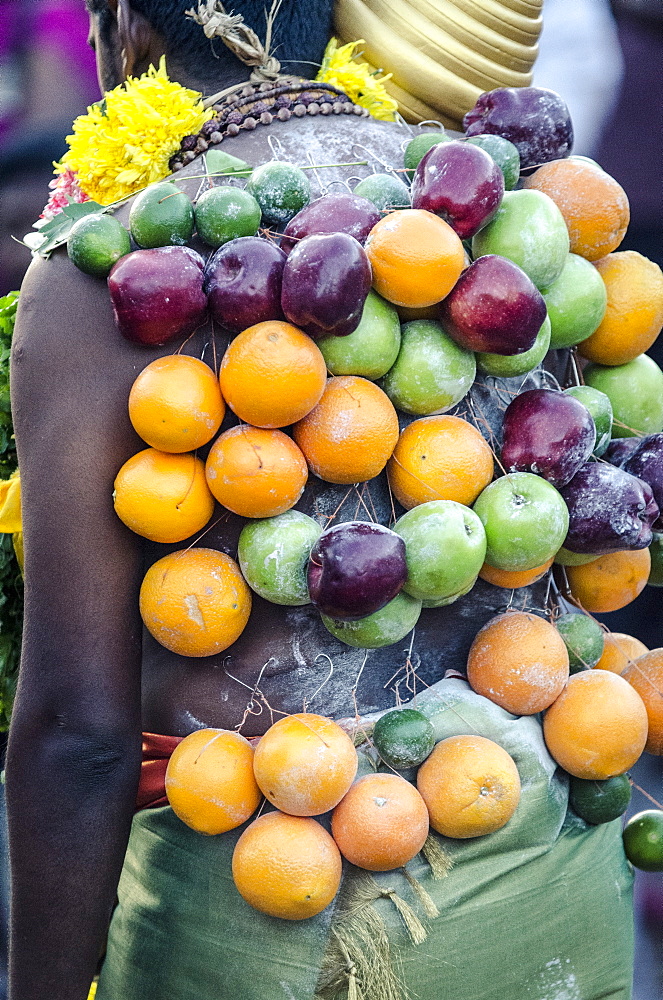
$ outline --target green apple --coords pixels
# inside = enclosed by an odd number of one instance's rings
[[[242,572],[251,589],[266,600],[279,605],[298,606],[308,604],[310,600],[307,583],[307,567],[311,549],[323,530],[312,518],[296,510],[290,510],[276,517],[248,522],[242,529],[238,544],[238,558]]]
[[[547,315],[533,346],[522,354],[510,356],[480,352],[476,354],[477,369],[483,373],[496,377],[506,378],[519,376],[527,373],[539,365],[543,360],[549,349],[551,334],[551,324]]]
[[[566,566],[575,566],[584,565],[594,561],[600,557],[598,554],[584,554],[572,552],[562,546],[555,555],[554,562],[559,565]]]
[[[558,207],[548,195],[535,190],[506,191],[494,220],[472,238],[472,258],[490,254],[495,254],[508,258],[520,267],[539,289],[546,288],[559,277],[569,254],[569,237],[564,219]]]
[[[422,602],[402,591],[381,609],[362,619],[350,621],[335,619],[322,615],[323,624],[333,636],[350,646],[369,649],[391,645],[401,640],[415,627],[421,612]]]
[[[512,473],[498,479],[486,487],[475,502],[474,508],[485,528],[487,540],[486,561],[495,568],[511,571],[532,569],[550,560],[560,548],[568,532],[569,516],[565,502],[557,490],[547,481],[532,473]]]
[[[403,589],[412,596],[424,601],[440,601],[458,595],[474,582],[484,561],[486,552],[486,533],[477,513],[456,501],[440,500],[421,504],[410,510],[397,521],[392,529],[405,540],[408,575]]]
[[[644,354],[623,365],[607,366],[592,363],[588,365],[584,372],[585,383],[605,393],[611,402],[613,413],[612,438],[646,435],[663,431],[663,372],[652,358]]]
[[[603,319],[607,305],[607,290],[599,271],[588,261],[576,254],[569,254],[559,277],[542,290],[551,323],[551,348],[556,349],[574,346],[589,337],[597,328]]]
[[[328,369],[332,375],[357,375],[374,381],[387,373],[395,362],[401,345],[401,330],[399,317],[394,307],[371,289],[366,300],[359,325],[352,333],[346,336],[326,336],[316,342],[321,351]]]
[[[613,416],[612,406],[606,394],[587,385],[572,386],[565,390],[566,394],[574,396],[589,410],[596,428],[596,437],[593,453],[596,457],[600,457],[606,451],[611,439]]]
[[[381,386],[397,408],[407,413],[419,416],[443,413],[455,405],[467,394],[473,383],[476,372],[475,354],[461,347],[446,333],[437,321],[422,319],[403,324],[400,352],[393,366],[381,381]]]
[[[477,576],[464,588],[460,591],[446,598],[441,598],[437,600],[426,600],[422,601],[422,608],[436,608],[450,605],[471,591],[479,577]]]

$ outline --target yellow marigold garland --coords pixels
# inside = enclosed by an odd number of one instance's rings
[[[166,71],[165,60],[162,56],[158,70],[152,66],[139,78],[130,77],[122,84],[106,94],[103,101],[88,108],[87,114],[79,116],[73,123],[73,134],[67,137],[69,150],[63,159],[61,169],[76,170],[79,184],[88,196],[102,205],[107,205],[126,197],[154,182],[161,180],[171,172],[167,163],[185,135],[197,133],[214,112],[203,107],[201,94],[169,80]]]
[[[384,83],[391,78],[391,74],[380,76],[367,63],[356,58],[356,49],[365,42],[361,39],[339,46],[337,39],[332,37],[325,51],[320,71],[317,75],[316,81],[329,83],[340,88],[356,103],[366,108],[374,119],[394,121],[398,108],[397,102],[388,95]]]

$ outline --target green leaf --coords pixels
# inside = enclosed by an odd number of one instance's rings
[[[217,174],[247,176],[251,173],[253,168],[246,162],[224,151],[214,149],[208,151],[205,155],[205,160],[207,172],[211,174]]]
[[[97,213],[104,213],[107,209],[103,206],[93,201],[88,201],[81,203],[71,202],[57,215],[45,225],[38,230],[40,234],[48,238],[41,244],[36,252],[42,257],[47,258],[53,250],[66,243],[69,234],[74,224],[80,219],[90,214]]]

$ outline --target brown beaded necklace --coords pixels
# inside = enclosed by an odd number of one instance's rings
[[[276,80],[247,85],[239,92],[229,93],[224,100],[214,105],[215,116],[205,123],[198,134],[185,136],[180,143],[180,149],[171,157],[169,164],[172,171],[177,171],[211,146],[220,144],[224,138],[235,136],[242,130],[251,131],[260,125],[267,126],[276,121],[288,121],[292,116],[344,114],[368,117],[368,110],[354,103],[342,90],[328,83],[320,83],[292,77],[281,77]]]

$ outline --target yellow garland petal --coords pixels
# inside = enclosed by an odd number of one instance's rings
[[[8,479],[0,482],[0,532],[13,534],[22,530],[20,477],[18,469]]]
[[[397,102],[389,96],[384,86],[385,81],[390,80],[391,74],[378,76],[368,63],[358,60],[356,56],[356,49],[365,42],[362,39],[339,46],[337,38],[332,38],[325,51],[320,71],[315,80],[329,83],[344,91],[354,102],[366,108],[375,119],[394,122],[398,108]]]
[[[126,198],[151,183],[162,179],[170,173],[168,162],[185,135],[197,133],[214,112],[203,107],[201,94],[170,81],[167,76],[164,56],[156,70],[152,65],[141,78],[129,78],[121,85],[106,94],[103,102],[92,106],[74,121],[72,134],[66,138],[70,148],[62,162],[64,166],[76,171],[81,188],[91,198],[104,205]]]

